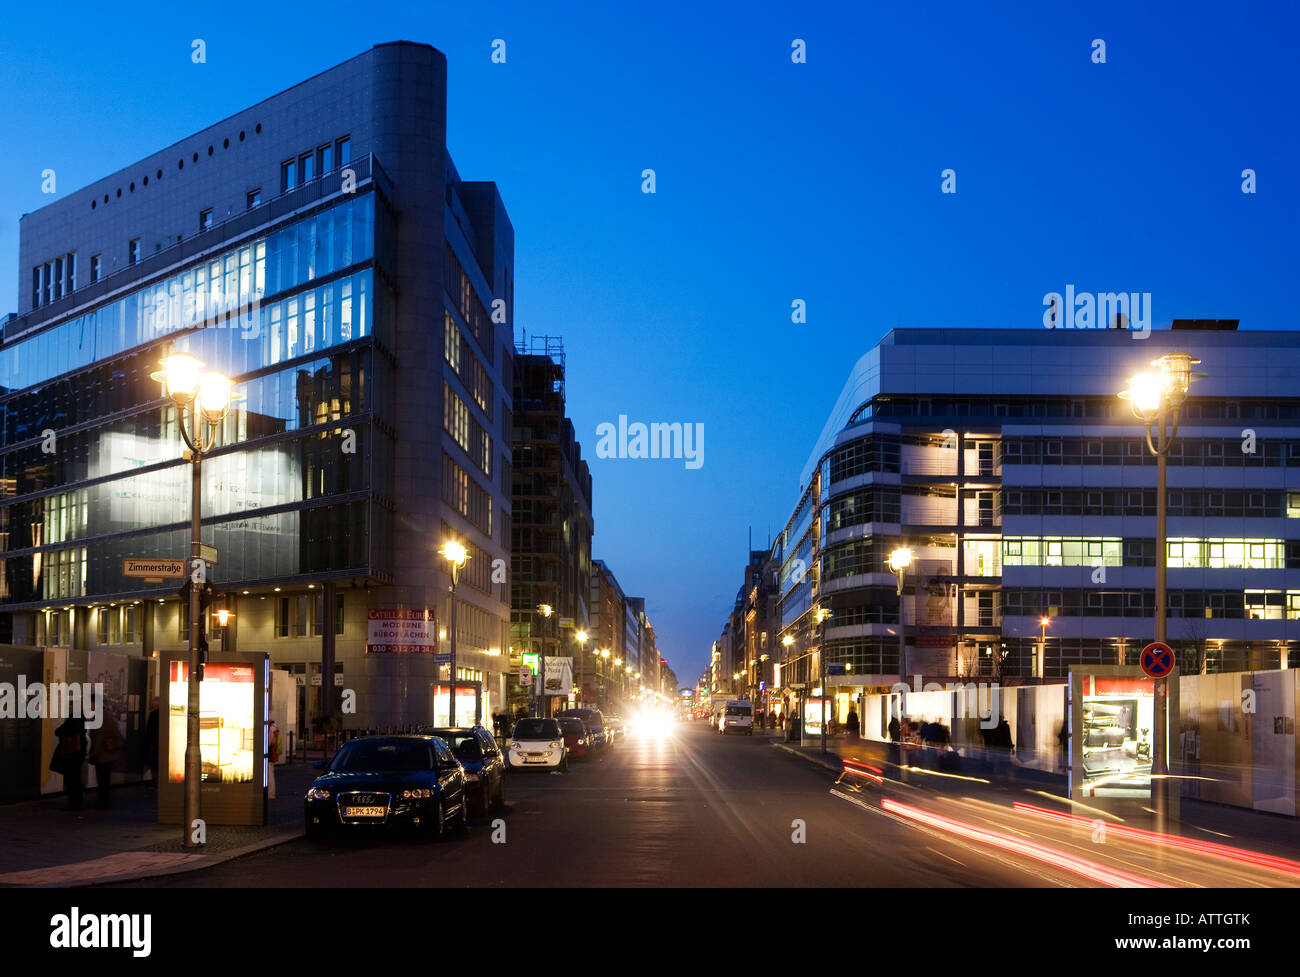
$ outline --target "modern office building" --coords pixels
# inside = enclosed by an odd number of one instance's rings
[[[190,466],[182,460],[176,413],[150,376],[168,350],[187,352],[235,379],[236,403],[220,430],[220,447],[203,463],[203,535],[220,554],[212,572],[218,602],[236,613],[228,628],[214,632],[213,648],[264,652],[298,679],[300,734],[351,690],[355,711],[340,715],[344,727],[383,727],[446,718],[447,680],[449,574],[436,549],[446,537],[461,540],[471,553],[457,588],[457,679],[474,690],[465,722],[504,706],[509,615],[513,230],[494,183],[462,181],[445,146],[447,77],[444,55],[426,44],[383,44],[52,202],[21,220],[19,313],[5,321],[0,354],[3,492],[0,513],[0,619],[4,639],[23,645],[120,652],[138,660],[187,645],[188,617],[175,595],[179,579],[155,584],[124,575],[123,558],[188,556]]]
[[[516,676],[526,654],[572,658],[576,667],[581,645],[575,639],[577,632],[590,630],[589,602],[591,593],[592,479],[565,407],[565,353],[559,338],[542,336],[519,344],[514,362],[513,468],[512,493],[513,517],[510,664]],[[570,688],[548,698],[545,715],[575,700]],[[529,691],[521,687],[513,694],[516,708],[525,703]],[[553,610],[549,618],[538,611],[542,604]]]
[[[1236,320],[1177,320],[1145,337],[1124,329],[893,330],[855,365],[801,475],[797,504],[772,552],[780,564],[780,629],[794,640],[780,682],[791,696],[820,685],[821,655],[849,672],[826,683],[839,690],[841,719],[851,693],[885,689],[900,676],[898,628],[905,628],[908,674],[934,679],[981,676],[1060,679],[1072,664],[1135,664],[1141,647],[1153,638],[1156,528],[1155,465],[1143,426],[1116,394],[1163,353],[1182,349],[1201,361],[1168,460],[1168,633],[1184,672],[1295,667],[1300,629],[1300,336],[1297,332],[1238,331]],[[901,612],[888,554],[901,544],[913,551]],[[831,610],[822,635],[813,617],[816,605]]]
[[[583,701],[600,709],[619,710],[627,700],[639,662],[639,638],[640,624],[613,572],[603,560],[593,560],[590,637],[582,665],[577,671],[583,691]]]

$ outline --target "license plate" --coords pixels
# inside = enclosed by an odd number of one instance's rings
[[[387,812],[385,807],[381,806],[361,806],[357,807],[344,808],[342,813],[344,817],[376,817],[381,818],[385,816]]]

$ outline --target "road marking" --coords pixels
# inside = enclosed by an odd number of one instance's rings
[[[966,864],[932,847],[927,846],[927,850],[943,857],[965,867]]]

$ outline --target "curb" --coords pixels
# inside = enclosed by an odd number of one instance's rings
[[[286,830],[281,830],[271,836],[252,843],[215,854],[203,855],[185,864],[167,868],[155,868],[92,878],[72,879],[66,878],[50,882],[37,882],[13,885],[0,885],[0,889],[94,887],[182,874],[209,868],[247,855],[277,847],[305,836],[305,828],[298,827]],[[49,866],[49,870],[57,870],[63,866]]]
[[[838,775],[842,771],[842,767],[821,759],[804,753],[796,749],[779,742],[772,742],[771,746],[788,754],[804,760],[812,764],[823,768]]]

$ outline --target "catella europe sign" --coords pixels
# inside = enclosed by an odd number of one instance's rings
[[[438,633],[436,613],[430,609],[373,608],[367,611],[368,625],[367,653],[382,653],[431,654],[437,651]]]

